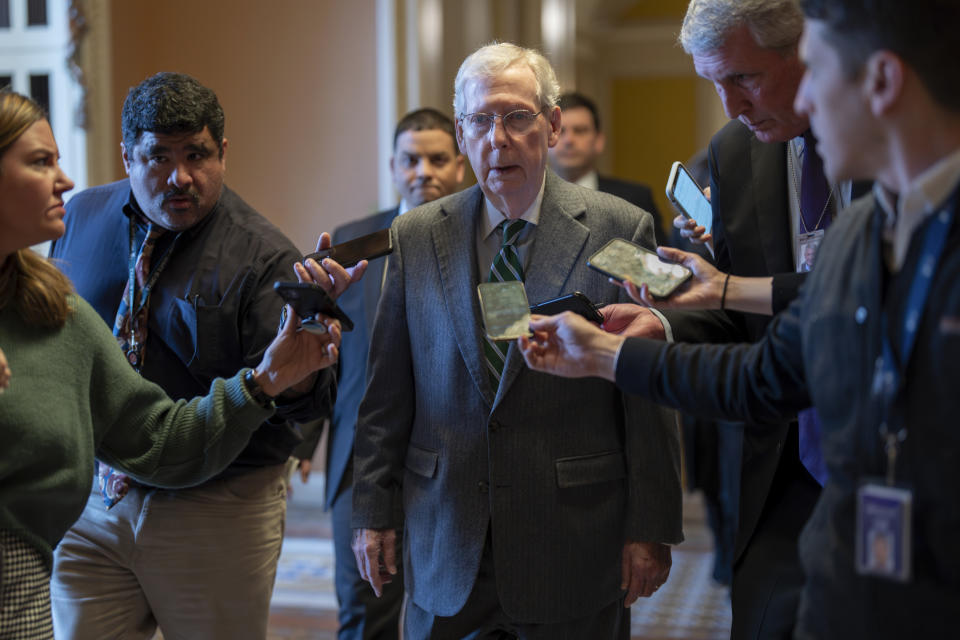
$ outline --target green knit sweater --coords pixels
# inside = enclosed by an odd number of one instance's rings
[[[82,512],[91,488],[95,456],[150,485],[175,488],[198,484],[218,472],[240,453],[252,433],[273,413],[250,399],[239,374],[228,380],[216,379],[206,397],[174,402],[158,386],[142,378],[128,365],[107,325],[85,301],[73,295],[70,302],[74,310],[62,331],[28,327],[12,305],[0,310],[0,345],[11,367],[11,385],[0,397],[0,529],[8,529],[38,548],[50,563],[52,549]]]

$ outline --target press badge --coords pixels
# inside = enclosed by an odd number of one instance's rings
[[[856,543],[855,547],[857,572],[862,575],[871,575],[907,583],[911,579],[912,521],[912,490],[901,487],[887,485],[878,479],[861,485],[857,495]]]
[[[812,270],[816,259],[816,255],[818,251],[825,234],[825,229],[819,229],[808,233],[802,233],[798,235],[797,272],[808,272]]]

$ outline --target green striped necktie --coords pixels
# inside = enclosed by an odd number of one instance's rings
[[[515,244],[527,223],[521,219],[504,221],[499,225],[502,230],[502,242],[499,252],[494,258],[487,280],[489,282],[524,281],[522,262]],[[496,342],[485,337],[484,350],[487,362],[487,367],[493,389],[498,389],[508,348],[510,343],[505,341]]]

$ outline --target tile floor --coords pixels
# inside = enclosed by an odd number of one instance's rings
[[[329,517],[321,510],[322,476],[316,473],[308,485],[302,485],[298,479],[294,480],[294,493],[288,506],[287,534],[280,562],[271,612],[268,640],[334,640],[336,636],[336,604],[333,592],[333,559]],[[712,582],[712,542],[699,497],[695,494],[685,499],[684,512],[685,542],[674,549],[671,576],[667,584],[652,597],[639,602],[632,607],[632,640],[665,640],[669,639],[708,640],[728,638],[730,625],[729,599],[727,589]]]

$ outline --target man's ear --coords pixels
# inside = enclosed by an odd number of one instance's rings
[[[594,149],[593,149],[595,156],[601,156],[605,148],[605,136],[603,132],[598,132],[594,142]]]
[[[864,65],[863,78],[863,86],[873,115],[878,117],[888,114],[898,102],[903,92],[906,71],[905,64],[901,58],[892,52],[885,50],[878,50],[869,56]]]
[[[458,117],[455,121],[455,129],[457,145],[462,155],[466,153],[466,148],[465,146],[461,120]]]
[[[555,106],[550,111],[548,115],[548,122],[551,128],[550,134],[548,138],[548,147],[552,147],[556,145],[559,140],[561,129],[561,110],[559,106]]]
[[[220,152],[220,162],[225,170],[225,164],[228,145],[228,139],[223,137]]]
[[[465,172],[465,156],[462,154],[457,154],[455,158],[455,162],[457,166],[456,171],[457,181],[457,185],[462,184],[464,178]]]
[[[126,148],[124,142],[121,142],[121,152],[122,160],[124,167],[125,171],[129,176],[130,172],[130,166],[131,160],[129,156]]]

